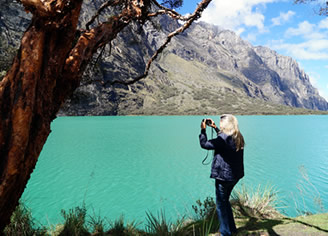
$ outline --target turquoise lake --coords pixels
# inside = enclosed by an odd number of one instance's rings
[[[211,165],[201,165],[207,151],[200,148],[198,138],[201,120],[207,117],[195,116],[139,116],[135,117],[59,117],[52,124],[52,131],[43,149],[36,167],[21,198],[31,210],[34,218],[45,226],[63,222],[60,210],[81,206],[84,201],[90,215],[98,215],[112,221],[123,215],[126,221],[145,222],[146,211],[156,214],[163,208],[167,218],[174,220],[178,217],[193,214],[191,206],[199,199],[203,200],[209,196],[214,197],[214,181],[209,178]],[[298,210],[317,212],[321,208],[313,200],[321,198],[324,210],[328,211],[328,116],[238,116],[240,129],[244,136],[246,142],[244,162],[245,166],[245,176],[238,184],[237,188],[244,184],[248,189],[272,184],[279,192],[281,210],[290,216],[298,215]],[[211,138],[211,131],[208,127],[207,134]],[[219,117],[211,117],[218,123]]]

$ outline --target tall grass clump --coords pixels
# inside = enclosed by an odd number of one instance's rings
[[[204,201],[197,200],[196,205],[192,205],[192,207],[194,211],[194,218],[192,222],[191,223],[189,228],[193,230],[191,235],[203,236],[207,236],[211,233],[217,232],[219,227],[219,223],[216,212],[216,205],[214,200],[213,197],[207,197]]]
[[[45,227],[37,227],[35,223],[30,210],[22,203],[20,203],[16,208],[11,217],[10,224],[6,227],[4,231],[4,235],[9,236],[16,236],[18,235],[23,236],[27,236],[34,235],[32,236],[45,235],[46,231]],[[2,235],[1,232],[0,235]]]
[[[234,212],[236,216],[243,216],[255,218],[272,218],[281,216],[277,209],[278,209],[278,191],[272,186],[267,185],[263,189],[260,184],[256,189],[248,188],[243,184],[241,187],[234,190],[231,195],[231,204]]]
[[[124,217],[122,214],[120,217],[113,222],[109,222],[110,226],[110,228],[105,235],[125,236],[139,236],[144,235],[144,233],[136,228],[138,224],[134,221],[130,223],[126,223],[125,225]]]
[[[9,236],[14,236],[18,235],[27,236],[49,235],[54,236],[84,236],[88,235],[97,236],[195,236],[206,236],[218,232],[220,224],[217,217],[215,200],[211,197],[207,197],[204,201],[198,200],[192,207],[194,212],[187,217],[185,216],[175,221],[171,221],[166,218],[164,209],[155,214],[150,212],[146,212],[145,224],[143,229],[139,229],[137,224],[133,221],[132,223],[125,223],[123,215],[114,221],[110,221],[95,214],[91,216],[87,214],[87,210],[85,204],[68,210],[69,211],[62,210],[61,212],[64,222],[51,229],[36,227],[31,214],[30,210],[23,205],[19,205],[11,218],[11,222],[4,231],[4,235]],[[268,185],[264,188],[260,186],[254,189],[242,185],[234,190],[231,196],[231,203],[235,217],[265,219],[272,218],[274,219],[282,216],[278,211],[278,191],[273,187]]]
[[[299,216],[300,215],[311,215],[315,213],[323,213],[326,211],[325,210],[320,193],[316,187],[311,181],[306,169],[304,165],[302,165],[298,168],[301,175],[301,179],[299,181],[296,186],[299,192],[298,197],[298,198],[294,196],[294,198],[295,208]],[[315,209],[312,208],[314,207],[309,207],[305,202],[305,197],[312,198]]]
[[[178,219],[175,224],[174,224],[170,222],[166,219],[165,213],[162,209],[156,216],[150,212],[146,212],[146,232],[148,235],[165,236],[169,235],[173,236],[184,235],[188,235],[188,229],[186,228],[184,216],[182,219]]]
[[[192,207],[194,211],[196,220],[203,219],[209,219],[216,211],[216,205],[214,200],[213,197],[207,197],[203,202],[199,200],[196,201],[196,205],[192,205]]]
[[[85,206],[84,205],[80,207],[79,206],[72,209],[71,209],[67,212],[64,210],[61,211],[61,213],[65,221],[64,220],[63,228],[59,235],[62,236],[80,236],[89,235],[88,228],[87,230],[86,223],[86,213],[87,211]]]
[[[105,235],[106,228],[106,224],[104,219],[99,215],[96,215],[94,211],[93,214],[94,212],[93,216],[90,216],[89,214],[89,220],[87,222],[88,227],[91,232],[93,232],[92,235],[96,235],[98,236]]]

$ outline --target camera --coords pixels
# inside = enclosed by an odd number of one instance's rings
[[[205,120],[205,124],[209,126],[210,125],[212,124],[212,120],[210,119],[203,119],[204,122]]]

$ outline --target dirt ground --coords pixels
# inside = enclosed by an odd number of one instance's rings
[[[293,218],[264,219],[247,218],[241,219],[236,219],[236,223],[238,230],[237,236],[328,236],[328,213],[324,214],[320,214],[316,215]],[[217,233],[218,234],[212,234],[212,236],[218,236],[221,234]]]

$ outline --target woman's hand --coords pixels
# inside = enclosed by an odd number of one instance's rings
[[[206,120],[210,120],[211,121],[209,125],[207,125],[213,128],[216,128],[217,127],[214,122],[211,118],[206,118],[208,119],[203,119],[201,123],[201,129],[205,129],[206,127]]]
[[[204,118],[201,123],[201,129],[206,129],[206,125],[205,120]]]
[[[210,118],[206,119],[211,121],[211,122],[209,126],[213,128],[216,128],[217,127],[214,121]]]

